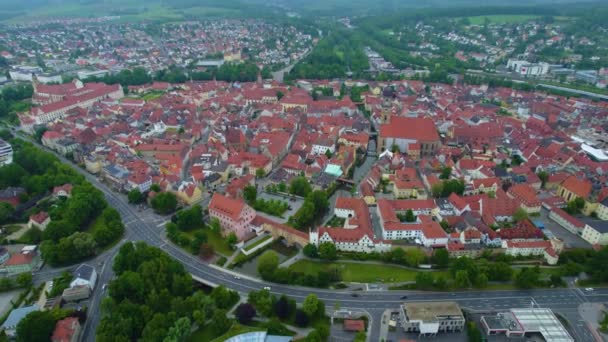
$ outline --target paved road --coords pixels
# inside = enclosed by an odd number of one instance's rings
[[[532,304],[553,309],[562,314],[571,321],[576,341],[594,341],[588,329],[581,321],[578,308],[582,303],[608,301],[608,289],[600,289],[590,292],[585,292],[578,289],[552,289],[497,291],[477,291],[448,293],[393,291],[364,292],[353,298],[350,292],[290,286],[270,283],[247,277],[236,279],[234,272],[203,263],[197,258],[183,251],[163,238],[163,224],[156,224],[155,219],[145,212],[138,212],[134,206],[128,204],[125,196],[116,194],[90,174],[79,168],[75,168],[90,182],[103,192],[109,204],[116,208],[121,215],[126,228],[125,241],[143,241],[150,245],[160,248],[184,265],[187,271],[197,278],[212,284],[222,284],[243,294],[269,286],[275,295],[285,294],[300,302],[309,294],[314,293],[331,308],[337,300],[343,308],[361,308],[378,314],[388,308],[395,308],[403,301],[402,296],[407,295],[407,301],[419,302],[449,300],[457,301],[461,306],[475,310],[502,309],[517,307],[528,307]],[[83,335],[83,341],[94,341],[94,329],[99,319],[98,307],[102,296],[100,289],[96,289],[91,306],[94,310],[90,317],[90,327],[86,326]],[[110,267],[105,267],[100,277],[105,282],[111,278]],[[371,328],[372,332],[372,339],[379,334],[379,324],[373,324]],[[114,253],[104,253],[106,266]],[[379,315],[373,319],[379,323]],[[62,161],[69,163],[66,159],[61,157]]]

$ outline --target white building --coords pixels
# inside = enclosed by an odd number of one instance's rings
[[[12,163],[13,161],[13,150],[11,145],[7,142],[1,139],[0,140],[0,166],[4,166]]]
[[[399,313],[401,326],[405,332],[419,332],[421,336],[434,336],[440,333],[460,332],[464,330],[465,318],[459,306],[456,302],[426,302],[414,303],[413,302],[401,304]]]
[[[547,74],[549,72],[550,66],[548,63],[540,62],[542,63],[531,63],[527,61],[521,60],[517,60],[509,59],[507,64],[507,68],[523,76],[539,76]]]
[[[74,272],[74,278],[70,284],[71,288],[78,286],[88,286],[92,290],[94,289],[97,279],[97,273],[94,267],[86,264],[81,264]]]

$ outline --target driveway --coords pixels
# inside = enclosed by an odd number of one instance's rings
[[[539,217],[531,217],[532,220],[539,220],[543,222],[545,226],[545,230],[549,230],[556,237],[560,239],[564,242],[566,248],[591,248],[590,244],[579,236],[572,233],[559,225],[554,221],[548,217],[549,212],[543,208],[541,212]]]

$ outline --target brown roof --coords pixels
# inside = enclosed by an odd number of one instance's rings
[[[343,325],[345,331],[363,331],[365,328],[365,324],[363,320],[355,320],[345,319]]]
[[[237,221],[241,213],[246,205],[242,200],[232,199],[216,192],[213,196],[209,205],[209,209],[210,211],[214,210],[222,213],[230,217],[233,221]]]
[[[575,176],[570,176],[560,185],[567,189],[567,190],[584,199],[587,199],[591,192],[592,188],[592,183],[587,180],[579,179]]]
[[[439,141],[439,136],[436,127],[432,119],[426,118],[400,117],[392,117],[390,123],[381,125],[380,130],[380,136],[384,138],[389,137],[409,139],[413,139],[419,141]]]

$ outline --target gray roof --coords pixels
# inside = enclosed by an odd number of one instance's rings
[[[5,322],[3,323],[2,328],[7,329],[14,329],[22,319],[30,313],[34,311],[38,311],[40,309],[36,304],[31,306],[14,309],[9,315]]]
[[[608,221],[595,220],[591,219],[582,219],[583,222],[591,227],[595,230],[603,234],[608,232]]]
[[[81,264],[74,272],[74,277],[82,279],[91,280],[94,270],[95,269],[91,266],[86,264]]]

